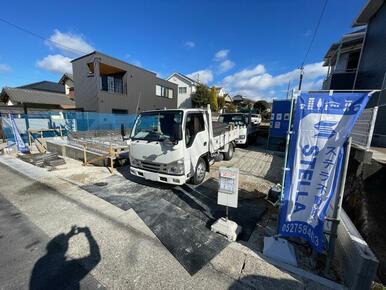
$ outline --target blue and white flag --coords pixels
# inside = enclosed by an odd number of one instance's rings
[[[12,115],[13,114],[9,114],[9,118],[11,123],[13,133],[16,145],[17,145],[17,150],[22,153],[30,153],[30,151],[28,147],[25,144],[20,134],[15,121]]]
[[[344,145],[348,138],[355,123],[368,102],[368,93],[335,93],[331,95],[327,93],[308,93],[299,95],[296,105],[293,127],[293,134],[291,138],[288,155],[287,172],[284,184],[284,194],[279,219],[279,235],[284,236],[295,236],[305,238],[320,253],[324,248],[324,237],[323,232],[325,216],[335,196],[338,189],[344,152]]]

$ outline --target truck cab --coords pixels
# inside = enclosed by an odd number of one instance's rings
[[[211,113],[202,109],[179,109],[175,110],[162,110],[143,112],[137,117],[130,135],[129,147],[130,161],[131,165],[130,170],[131,174],[150,180],[172,184],[183,184],[189,180],[197,184],[201,183],[204,179],[206,173],[209,169],[209,164],[212,160],[216,150],[212,143],[212,132]],[[222,146],[220,151],[228,153],[230,146],[233,154],[233,147],[225,144],[229,146]]]
[[[262,118],[260,114],[251,114],[250,118],[251,120],[252,125],[258,126],[258,124],[259,126],[262,120]]]

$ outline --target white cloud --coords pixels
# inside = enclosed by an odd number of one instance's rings
[[[189,77],[193,79],[202,83],[206,84],[212,81],[213,81],[213,74],[211,70],[208,69],[197,71],[186,75]]]
[[[222,82],[222,86],[232,93],[239,93],[243,92],[246,96],[254,99],[259,98],[270,98],[270,91],[283,91],[287,86],[289,81],[293,84],[297,84],[299,79],[299,69],[295,69],[291,71],[282,74],[274,75],[268,73],[263,65],[260,64],[251,69],[245,69],[229,76],[225,77]],[[312,89],[320,89],[323,79],[326,74],[327,68],[322,66],[322,62],[310,64],[304,66],[304,72],[303,89],[307,90]]]
[[[194,48],[196,44],[194,44],[196,43],[192,41],[188,41],[186,42],[185,42],[184,46],[188,48]]]
[[[233,61],[229,60],[225,60],[220,63],[219,68],[220,72],[223,73],[230,70],[231,69],[235,66],[235,63]]]
[[[133,65],[140,67],[142,67],[142,64],[138,59],[134,58],[129,54],[125,54],[124,57],[126,60],[127,58],[127,62]]]
[[[231,69],[235,66],[235,63],[232,61],[228,59],[228,57],[230,50],[226,49],[224,49],[215,53],[213,60],[219,63],[218,66],[218,71],[219,73],[223,73],[230,70]]]
[[[253,76],[258,75],[265,73],[265,68],[263,65],[259,64],[260,65],[256,65],[254,68],[250,69],[245,69],[234,74],[229,76],[225,77],[223,81],[225,83],[233,84],[237,84],[238,82],[249,78]]]
[[[59,49],[64,55],[75,56],[86,54],[95,50],[95,48],[87,42],[82,35],[70,33],[64,33],[56,29],[55,28],[54,32],[45,43],[50,47]]]
[[[12,70],[11,69],[10,66],[9,66],[5,64],[1,64],[0,62],[0,73],[8,72]]]
[[[61,54],[51,54],[36,62],[37,67],[56,73],[72,73],[72,68],[71,59],[78,56],[86,54],[95,50],[94,47],[85,40],[83,35],[70,33],[71,32],[65,33],[57,29],[55,29],[53,34],[45,41],[45,44],[54,50],[59,50]]]
[[[226,59],[229,53],[229,50],[228,49],[225,49],[221,50],[215,53],[214,60],[216,61],[220,61]]]
[[[59,73],[72,73],[72,68],[71,59],[68,57],[58,54],[54,55],[49,55],[44,58],[41,60],[37,61],[37,65],[38,67],[52,72]]]

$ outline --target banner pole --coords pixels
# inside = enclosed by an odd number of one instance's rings
[[[291,106],[289,118],[288,129],[286,139],[286,143],[284,160],[283,171],[281,187],[281,192],[279,202],[279,214],[280,216],[280,211],[282,206],[282,202],[284,193],[284,184],[286,176],[286,172],[288,171],[287,165],[289,148],[290,136],[292,133],[291,127],[292,123],[292,118],[294,106],[295,94],[295,90],[292,90],[291,102]],[[276,236],[279,236],[280,228],[279,230],[280,224],[279,217],[278,218],[277,225],[277,229]]]
[[[351,135],[348,139],[346,148],[345,152],[343,168],[340,184],[339,188],[338,195],[335,200],[335,204],[333,212],[331,219],[332,223],[330,235],[330,240],[328,246],[328,250],[326,263],[325,268],[325,273],[326,275],[330,267],[331,261],[334,255],[335,246],[335,242],[337,237],[337,232],[338,226],[340,222],[340,214],[341,212],[344,193],[345,184],[347,175],[347,170],[348,168],[350,151],[351,149],[352,138]]]

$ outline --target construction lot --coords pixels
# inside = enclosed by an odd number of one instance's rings
[[[288,272],[261,254],[263,236],[275,232],[275,211],[263,198],[271,186],[276,183],[282,166],[282,157],[265,152],[254,146],[245,149],[237,149],[232,162],[221,162],[214,164],[204,183],[198,186],[172,186],[140,180],[129,174],[129,167],[121,167],[112,174],[106,167],[82,166],[81,162],[65,157],[66,163],[53,169],[43,169],[24,162],[10,155],[1,156],[0,191],[9,206],[1,209],[2,220],[8,211],[17,212],[18,222],[23,219],[27,229],[12,226],[14,236],[7,234],[5,221],[1,229],[3,248],[15,243],[15,239],[22,240],[20,252],[29,257],[22,267],[19,261],[6,257],[0,260],[1,266],[7,269],[1,273],[1,281],[5,281],[7,288],[23,288],[22,284],[30,283],[32,269],[36,270],[37,260],[50,256],[49,251],[44,255],[46,244],[53,240],[62,248],[65,255],[85,270],[82,280],[75,274],[74,283],[81,282],[82,288],[132,289],[179,288],[194,289],[310,289],[339,288],[339,285],[309,272],[309,261],[301,262],[300,267]],[[217,205],[217,167],[226,165],[240,167],[240,181],[239,208],[229,210],[229,217],[244,228],[237,242],[231,243],[222,236],[210,231],[210,226],[216,219],[225,215],[224,207]],[[83,235],[70,232],[73,225],[82,229],[88,228],[92,236],[93,243]],[[6,275],[18,267],[22,269],[16,278],[12,275]],[[59,235],[72,236],[66,241],[58,240]],[[60,279],[59,268],[53,280]],[[38,284],[48,282],[43,278]]]

